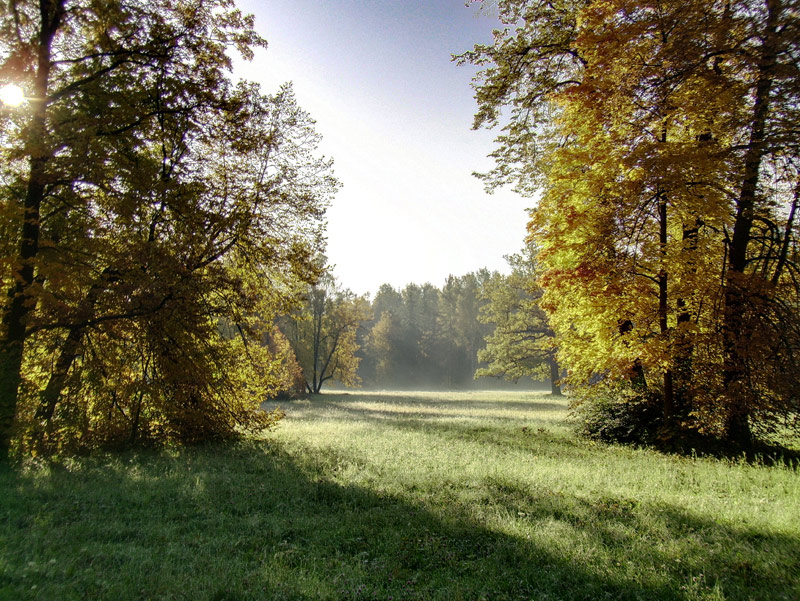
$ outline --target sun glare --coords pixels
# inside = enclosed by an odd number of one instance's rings
[[[14,84],[8,84],[0,88],[0,101],[7,106],[18,106],[24,102],[25,98],[23,90],[18,86]]]

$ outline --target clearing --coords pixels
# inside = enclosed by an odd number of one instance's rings
[[[574,437],[567,422],[566,402],[541,393],[493,392],[398,392],[331,394],[283,404],[288,416],[265,440],[160,451],[145,451],[68,460],[18,473],[0,472],[0,599],[69,599],[232,601],[272,599],[644,599],[787,600],[800,598],[800,476],[790,468],[724,460],[686,458],[593,443]]]

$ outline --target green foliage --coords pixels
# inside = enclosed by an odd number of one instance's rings
[[[348,386],[355,386],[361,382],[357,372],[360,359],[356,354],[359,348],[357,333],[362,323],[372,316],[367,298],[356,296],[350,290],[341,290],[331,275],[325,275],[320,283],[308,288],[303,304],[290,315],[281,319],[281,326],[293,349],[301,369],[307,392],[317,394],[328,380],[334,379]]]
[[[395,379],[397,366],[403,363],[404,356],[402,352],[403,344],[402,338],[403,334],[399,320],[390,312],[384,311],[370,331],[369,340],[368,356],[374,363],[374,372],[373,379],[376,384],[383,385],[390,383]]]
[[[423,386],[455,388],[471,386],[478,363],[477,354],[487,333],[490,328],[479,321],[479,313],[485,301],[482,292],[492,276],[485,269],[459,277],[449,275],[441,289],[427,283],[421,286],[411,283],[401,290],[396,290],[387,284],[381,286],[372,304],[374,319],[368,326],[369,331],[364,350],[364,380],[369,386],[411,388]]]
[[[259,412],[260,402],[283,385],[269,350],[259,347],[277,315],[290,309],[305,286],[320,275],[313,258],[321,247],[325,205],[339,184],[331,175],[331,162],[316,155],[317,138],[311,117],[298,107],[289,84],[267,96],[253,84],[230,80],[231,51],[252,57],[252,47],[266,43],[254,31],[252,17],[245,17],[227,0],[187,2],[123,0],[102,3],[49,1],[15,3],[0,16],[3,77],[18,79],[37,101],[0,114],[2,146],[0,228],[4,232],[0,273],[4,289],[0,357],[0,436],[5,449],[15,415],[20,451],[83,447],[140,439],[175,441],[225,437],[273,423]]]
[[[270,354],[277,360],[278,364],[277,368],[279,376],[275,391],[271,391],[270,398],[289,399],[294,399],[304,394],[306,389],[303,373],[290,342],[282,332],[278,326],[274,326],[268,337],[267,342]]]
[[[486,347],[478,352],[478,360],[488,363],[487,367],[477,370],[476,377],[487,376],[499,377],[514,380],[527,376],[542,380],[551,379],[553,393],[561,394],[557,381],[561,377],[555,357],[554,333],[550,327],[548,317],[540,305],[542,291],[536,280],[535,250],[529,245],[522,254],[507,257],[512,270],[509,275],[494,274],[483,286],[482,297],[485,303],[481,308],[479,319],[485,324],[494,324],[494,330],[486,338]]]
[[[664,425],[661,401],[658,395],[647,392],[636,392],[626,387],[619,388],[602,392],[596,389],[592,391],[590,398],[575,400],[572,414],[578,419],[578,433],[587,438],[607,443],[616,443],[642,445],[653,445],[657,443],[659,434]]]
[[[796,598],[800,583],[795,567],[800,557],[800,528],[796,513],[800,482],[794,469],[735,461],[679,457],[576,439],[565,421],[566,402],[530,393],[450,393],[400,392],[377,395],[351,392],[345,395],[324,394],[294,403],[276,432],[263,440],[101,456],[30,465],[25,471],[0,471],[0,598],[27,601],[50,599],[144,600],[149,599],[319,599],[416,599],[449,601],[455,599],[602,599],[676,601],[771,601]]]
[[[451,387],[461,385],[473,377],[477,368],[477,353],[483,342],[483,338],[487,328],[483,327],[478,319],[481,302],[479,275],[485,282],[486,274],[475,274],[471,273],[459,278],[451,276],[447,279],[441,291],[440,310],[440,324],[439,328],[443,341],[441,347],[444,352],[443,367],[447,385]]]

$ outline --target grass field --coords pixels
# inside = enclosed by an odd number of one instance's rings
[[[331,394],[286,404],[287,417],[266,440],[156,452],[152,451],[65,461],[55,465],[0,474],[0,600],[157,600],[226,601],[273,599],[565,599],[800,600],[800,474],[785,467],[769,467],[738,462],[668,456],[649,451],[599,445],[575,438],[566,422],[565,402],[537,393],[386,393]]]

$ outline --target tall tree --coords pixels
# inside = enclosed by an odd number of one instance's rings
[[[264,44],[245,17],[226,0],[183,2],[120,0],[102,3],[43,0],[13,3],[0,19],[3,76],[22,82],[31,98],[29,105],[2,115],[4,193],[0,213],[5,239],[2,281],[9,293],[3,304],[3,328],[0,348],[0,438],[7,453],[14,416],[40,439],[43,433],[64,433],[68,424],[88,423],[93,432],[125,431],[188,438],[230,434],[247,419],[256,418],[267,362],[249,343],[261,340],[261,329],[252,317],[286,310],[301,286],[319,275],[311,258],[320,246],[324,205],[336,186],[328,162],[313,156],[317,139],[310,118],[296,106],[290,87],[268,97],[250,84],[231,85],[228,76],[232,48],[250,58],[252,46]],[[225,338],[217,326],[221,319],[238,324],[236,338]]]
[[[391,386],[403,386],[407,385],[406,375],[403,369],[404,363],[402,355],[403,343],[403,330],[399,319],[393,312],[384,311],[377,322],[370,328],[367,356],[371,358],[375,364],[372,382],[382,387]]]
[[[409,284],[400,293],[387,284],[381,287],[372,305],[375,316],[381,317],[370,324],[369,342],[364,352],[366,365],[374,365],[374,369],[365,373],[365,379],[374,384],[407,387],[439,386],[456,387],[471,385],[477,363],[476,352],[489,328],[479,322],[478,315],[482,303],[481,288],[490,277],[486,269],[476,274],[469,274],[459,277],[449,276],[441,290],[429,283],[423,285]]]
[[[797,2],[750,0],[708,2],[587,0],[568,2],[501,2],[501,16],[518,27],[497,33],[493,46],[479,46],[461,58],[488,66],[477,80],[478,125],[496,125],[501,107],[513,107],[495,155],[498,167],[485,178],[489,186],[513,180],[523,192],[539,187],[544,193],[529,227],[541,251],[543,304],[550,311],[560,350],[574,384],[637,382],[662,399],[664,420],[673,427],[697,429],[746,446],[753,424],[766,433],[777,418],[797,412],[797,319],[786,309],[797,304],[796,266],[782,251],[796,246],[795,200],[798,149],[791,122],[798,115]]]
[[[342,290],[331,276],[327,274],[320,283],[309,289],[303,306],[288,317],[282,320],[282,329],[292,345],[304,375],[307,392],[318,395],[325,383],[333,378],[348,386],[357,385],[360,380],[357,373],[359,358],[355,355],[358,348],[357,333],[363,322],[368,321],[372,315],[367,298],[357,296],[348,290]]]
[[[405,380],[417,382],[421,381],[424,360],[422,350],[424,314],[422,300],[422,289],[418,284],[410,283],[401,291],[403,303],[403,309],[400,317],[402,329],[401,349],[399,354],[402,362],[401,370],[405,375]]]
[[[478,319],[481,301],[478,279],[475,274],[470,273],[460,277],[449,275],[440,294],[438,327],[440,339],[440,348],[441,366],[445,384],[450,387],[462,386],[472,381],[477,365],[477,354],[485,334],[484,328]]]
[[[482,288],[482,295],[485,302],[480,311],[480,322],[494,325],[494,330],[485,338],[486,346],[478,351],[478,359],[489,365],[476,371],[476,377],[499,377],[516,381],[524,377],[550,381],[552,394],[561,396],[560,369],[557,361],[554,340],[555,334],[550,326],[548,317],[540,305],[542,291],[536,280],[535,252],[529,245],[523,253],[507,257],[512,273],[505,275],[495,272]]]

